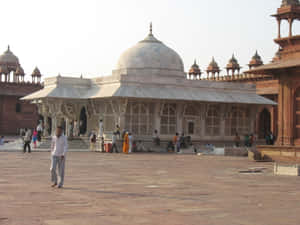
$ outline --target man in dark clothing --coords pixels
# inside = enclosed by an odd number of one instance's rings
[[[23,151],[25,154],[27,147],[28,149],[28,153],[31,153],[31,149],[30,145],[31,141],[31,130],[29,129],[25,129],[24,144]]]

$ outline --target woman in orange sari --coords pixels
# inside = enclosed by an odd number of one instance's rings
[[[126,132],[125,136],[124,134],[123,147],[123,153],[128,154],[129,148],[129,141],[128,132]]]

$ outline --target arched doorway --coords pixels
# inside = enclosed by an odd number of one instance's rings
[[[86,110],[84,106],[81,110],[80,115],[79,131],[80,134],[83,135],[86,133],[87,129],[87,121]]]
[[[264,137],[265,139],[266,134],[270,133],[271,129],[271,115],[269,111],[265,108],[260,114],[259,119],[259,138],[263,139]]]

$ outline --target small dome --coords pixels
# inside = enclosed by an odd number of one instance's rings
[[[195,60],[193,65],[191,67],[189,71],[189,74],[194,74],[195,75],[203,73],[201,71],[201,70],[196,62],[196,60]]]
[[[281,8],[282,7],[293,5],[300,5],[300,4],[299,0],[282,0]]]
[[[16,56],[10,51],[10,47],[8,45],[8,49],[1,55],[0,56],[0,64],[6,64],[11,65],[17,67],[18,63],[19,65],[19,60],[17,56]]]
[[[220,72],[220,69],[217,63],[214,58],[213,56],[212,60],[207,68],[207,72]]]
[[[231,60],[230,58],[229,62],[230,63],[228,63],[226,68],[229,69],[240,69],[241,68],[237,60],[234,55],[233,53]]]
[[[117,70],[126,69],[154,69],[172,71],[177,71],[184,72],[184,67],[183,62],[180,56],[173,50],[165,45],[160,41],[155,38],[152,33],[152,25],[150,25],[150,33],[146,38],[124,52],[119,59],[117,65]]]
[[[24,76],[25,74],[23,68],[19,65],[16,70],[15,74],[19,76]]]
[[[32,76],[35,77],[41,77],[41,75],[40,70],[36,67],[32,73]]]
[[[257,50],[254,56],[253,56],[249,64],[250,67],[256,67],[264,64],[263,63],[263,62],[260,56],[259,57]]]

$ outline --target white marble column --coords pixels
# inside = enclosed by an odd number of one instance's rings
[[[69,129],[70,127],[69,120],[66,116],[65,121],[65,125],[66,123],[65,128],[65,134],[68,138],[70,135]]]
[[[221,116],[220,120],[221,118],[220,125],[220,135],[222,139],[223,141],[226,135],[225,134],[226,118],[226,113],[227,107],[225,105],[221,105]]]
[[[43,131],[43,135],[44,137],[48,137],[50,134],[48,132],[49,127],[48,120],[48,115],[43,115],[44,121]]]
[[[57,117],[55,116],[52,117],[52,121],[51,134],[54,135],[55,135],[57,124]]]
[[[159,135],[160,135],[160,120],[161,122],[160,107],[161,103],[160,102],[156,102],[155,105],[154,114],[153,129],[154,129],[153,131],[154,133],[154,130],[157,130]]]
[[[181,103],[177,103],[176,107],[177,115],[177,131],[180,135],[183,131],[183,104]]]

